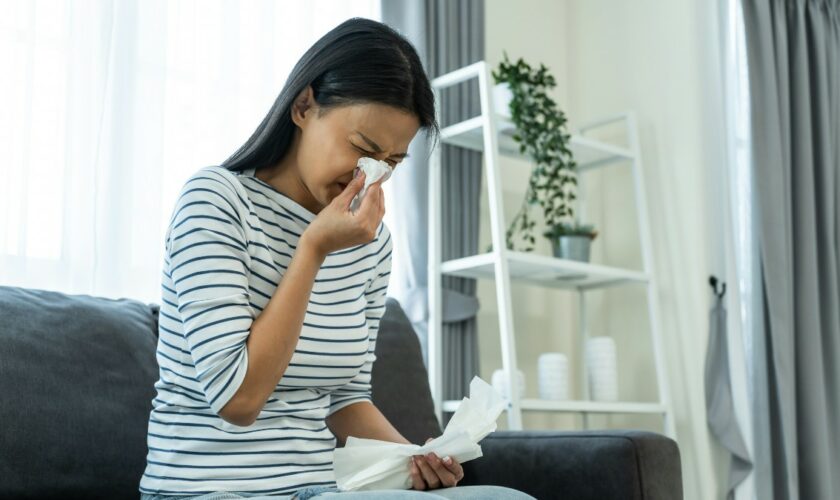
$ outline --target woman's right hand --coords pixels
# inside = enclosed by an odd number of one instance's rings
[[[385,213],[384,196],[381,186],[381,180],[376,181],[369,186],[358,210],[354,214],[350,209],[351,201],[364,185],[365,174],[362,170],[345,188],[342,192],[320,211],[304,232],[302,236],[324,256],[330,253],[346,248],[367,243],[375,239],[379,225]]]

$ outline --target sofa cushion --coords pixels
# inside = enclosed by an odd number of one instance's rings
[[[118,300],[14,287],[0,287],[0,392],[3,396],[0,414],[0,498],[137,498],[139,479],[145,469],[147,424],[159,369],[155,358],[156,342],[151,306],[135,300],[125,299]]]
[[[386,309],[380,323],[375,352],[377,357],[372,369],[372,395],[374,403],[383,414],[404,437],[415,444],[423,444],[430,437],[436,437],[443,433],[434,413],[434,408],[429,386],[427,371],[423,362],[419,341],[410,321],[397,300],[389,296],[386,300]]]

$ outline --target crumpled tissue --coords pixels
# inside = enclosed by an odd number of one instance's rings
[[[496,420],[507,405],[507,401],[490,385],[476,375],[470,383],[470,396],[463,399],[444,430],[443,434],[423,445],[398,443],[348,436],[344,447],[334,449],[334,469],[337,487],[342,491],[392,489],[410,489],[412,485],[410,475],[410,456],[432,452],[441,457],[449,456],[461,463],[483,456],[478,442],[496,429]]]
[[[350,208],[352,212],[356,212],[360,206],[363,198],[367,191],[368,187],[382,177],[384,177],[383,184],[391,176],[393,169],[387,162],[368,157],[360,157],[357,163],[357,168],[354,174],[354,178],[358,176],[361,170],[365,172],[365,179],[363,188],[356,194],[351,202]]]

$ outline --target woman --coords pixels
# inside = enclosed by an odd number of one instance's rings
[[[410,462],[411,489],[370,492],[337,492],[332,465],[333,448],[353,436],[408,443],[372,403],[370,382],[379,320],[383,314],[391,263],[391,236],[382,219],[385,210],[380,180],[370,186],[357,213],[349,210],[350,202],[363,186],[364,175],[353,176],[360,156],[374,157],[396,168],[420,127],[439,133],[434,114],[434,98],[415,49],[402,36],[382,23],[356,18],[342,23],[315,43],[297,63],[273,107],[247,142],[220,166],[202,167],[183,186],[167,231],[157,358],[161,371],[149,421],[147,466],[140,483],[141,498],[320,498],[338,494],[345,498],[533,498],[516,490],[492,486],[456,486],[463,476],[462,465],[448,457],[416,456]]]

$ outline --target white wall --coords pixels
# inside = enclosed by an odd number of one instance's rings
[[[504,49],[512,59],[522,57],[534,66],[544,62],[559,82],[552,96],[566,113],[571,126],[626,110],[635,110],[639,121],[641,147],[653,236],[663,335],[682,461],[685,499],[721,498],[725,475],[720,465],[712,468],[713,447],[706,427],[702,377],[708,324],[708,274],[705,166],[715,159],[717,144],[709,145],[708,114],[704,50],[712,50],[703,22],[709,7],[698,0],[620,2],[604,0],[528,0],[513,2],[486,1],[486,60],[493,66],[501,60]],[[657,398],[644,288],[635,286],[587,294],[589,335],[612,335],[618,343],[621,399],[650,402]],[[543,351],[577,352],[577,298],[575,293],[515,285],[513,297],[518,362],[527,379],[526,397],[536,397],[536,358]],[[614,166],[587,177],[587,219],[601,231],[592,248],[592,261],[622,267],[641,268],[641,256],[633,207],[632,179],[629,168]],[[481,376],[489,381],[493,370],[501,367],[495,288],[490,281],[479,282]],[[520,205],[528,177],[528,164],[506,159],[501,164],[504,187],[505,218],[509,222]],[[590,418],[592,427],[628,427],[662,431],[660,418],[649,416],[605,416]],[[524,422],[525,428],[582,428],[579,416],[527,413]],[[481,249],[491,240],[486,200],[482,223]],[[538,236],[537,253],[551,254],[547,240]],[[575,374],[579,367],[574,359],[571,368]],[[498,424],[505,428],[504,415]]]

